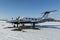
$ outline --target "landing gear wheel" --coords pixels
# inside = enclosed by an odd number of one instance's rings
[[[20,26],[19,28],[18,26],[18,30],[22,31],[22,27]]]
[[[12,27],[17,27],[15,25]]]

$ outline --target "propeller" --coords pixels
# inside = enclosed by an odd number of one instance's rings
[[[18,23],[20,23],[20,16],[17,17]]]

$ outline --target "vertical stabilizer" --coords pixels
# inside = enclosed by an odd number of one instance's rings
[[[58,10],[54,10],[52,11],[48,11],[44,12],[44,15],[40,18],[44,19],[47,19],[50,13],[53,12],[57,11]]]

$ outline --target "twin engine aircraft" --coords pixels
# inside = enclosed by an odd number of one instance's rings
[[[32,28],[34,29],[35,28],[35,24],[40,23],[42,23],[48,21],[57,21],[55,19],[51,18],[48,17],[51,12],[54,12],[58,10],[51,10],[53,11],[48,11],[44,12],[42,17],[36,18],[30,18],[26,17],[20,18],[20,16],[18,17],[14,20],[9,20],[11,21],[5,20],[3,20],[9,23],[16,24],[18,28],[19,27],[19,23],[20,25],[21,23],[24,28],[24,24],[29,23],[27,24],[32,24]],[[22,30],[22,27],[19,28]],[[14,26],[15,26],[15,25],[14,24]]]

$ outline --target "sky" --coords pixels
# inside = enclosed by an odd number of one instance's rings
[[[24,17],[40,17],[44,14],[40,14],[46,11],[53,10],[59,10],[56,12],[54,12],[49,15],[49,17],[55,18],[56,19],[60,19],[60,0],[0,0],[0,18],[10,18],[19,16]]]

